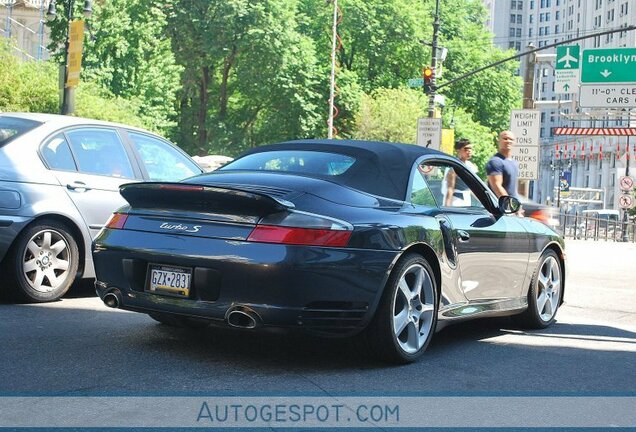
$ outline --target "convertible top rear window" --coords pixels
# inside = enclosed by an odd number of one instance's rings
[[[0,147],[1,147],[19,136],[41,125],[41,123],[36,121],[8,116],[0,116]]]
[[[301,173],[324,176],[337,176],[343,174],[355,163],[356,159],[351,156],[335,153],[312,151],[270,151],[266,152],[249,154],[226,165],[220,170],[253,170],[283,172],[297,173]]]

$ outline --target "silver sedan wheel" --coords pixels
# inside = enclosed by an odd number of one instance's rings
[[[392,327],[396,340],[403,351],[410,354],[417,352],[426,342],[432,328],[435,305],[434,286],[430,275],[426,268],[419,264],[413,264],[405,270],[400,279],[393,300],[393,314]]]
[[[550,321],[554,316],[559,305],[561,289],[561,276],[560,265],[554,256],[548,256],[542,264],[540,271],[537,278],[536,301],[537,313],[544,322]]]
[[[50,292],[55,290],[65,283],[69,275],[69,266],[71,257],[69,244],[62,234],[53,230],[48,229],[37,232],[28,242],[24,253],[22,269],[26,280],[34,290],[45,293]]]

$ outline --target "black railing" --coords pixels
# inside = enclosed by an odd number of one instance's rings
[[[598,216],[592,216],[586,213],[561,213],[559,216],[559,225],[556,230],[565,237],[568,238],[590,240],[621,241],[636,242],[636,222],[630,219],[627,223],[620,220]]]

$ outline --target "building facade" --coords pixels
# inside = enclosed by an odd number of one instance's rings
[[[569,171],[570,185],[577,188],[588,188],[601,190],[601,199],[593,207],[618,208],[618,177],[624,175],[628,156],[633,160],[636,155],[636,137],[590,136],[553,136],[553,127],[615,127],[636,126],[636,108],[608,109],[580,107],[578,90],[570,94],[556,94],[554,61],[529,65],[535,68],[534,94],[537,107],[541,110],[541,141],[539,179],[533,182],[531,198],[544,203],[555,203],[561,171]],[[514,49],[520,52],[528,50],[530,45],[540,47],[607,30],[620,29],[636,22],[636,0],[483,0],[489,14],[489,29],[494,35],[493,43],[504,49]],[[609,35],[592,37],[575,42],[581,49],[600,48],[636,47],[636,32],[620,31]],[[566,210],[592,208],[590,204],[582,203],[576,207],[564,200]],[[528,58],[521,62],[520,73],[522,77],[528,65]],[[555,48],[548,48],[540,54],[555,54]],[[628,142],[630,151],[626,152]]]
[[[48,32],[45,25],[45,18],[48,5],[50,0],[0,0],[0,27],[2,36],[12,39],[12,45],[16,55],[25,60],[45,60],[49,58],[49,53],[46,47],[49,43]]]

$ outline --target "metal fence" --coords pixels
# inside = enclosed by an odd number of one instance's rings
[[[636,242],[636,222],[632,219],[627,222],[620,220],[611,219],[600,217],[593,217],[588,214],[576,213],[561,213],[559,216],[559,225],[556,230],[565,237],[576,239],[591,240],[620,241]]]

